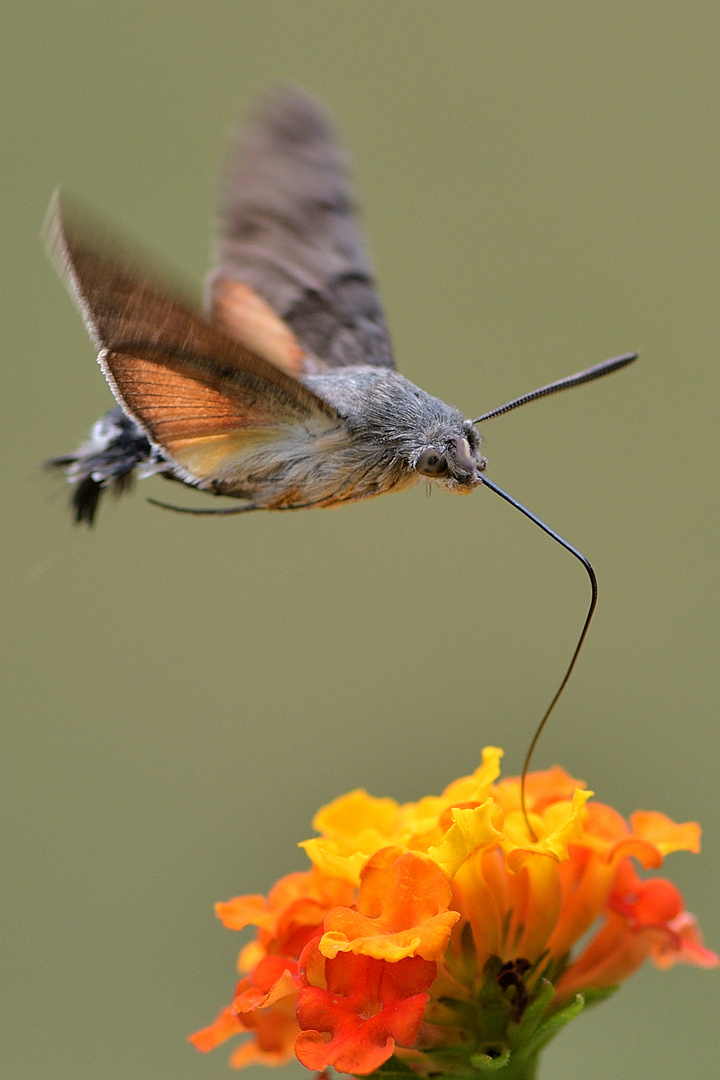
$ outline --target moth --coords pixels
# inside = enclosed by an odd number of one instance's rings
[[[519,404],[616,369],[635,357],[621,357],[544,387],[473,421],[396,372],[389,336],[355,214],[347,160],[322,107],[306,93],[284,86],[269,97],[233,150],[224,179],[214,265],[207,280],[204,315],[117,244],[103,240],[84,215],[52,202],[47,227],[48,251],[81,312],[118,405],[100,419],[78,451],[52,459],[49,465],[67,469],[76,521],[92,525],[102,491],[127,489],[133,476],[159,475],[216,496],[231,496],[241,503],[221,509],[169,507],[192,513],[231,513],[333,506],[403,489],[424,478],[460,494],[481,486],[486,465],[476,424]]]

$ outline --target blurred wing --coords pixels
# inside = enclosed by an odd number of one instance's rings
[[[141,425],[152,439],[200,479],[211,480],[225,455],[235,456],[252,442],[271,438],[294,424],[326,429],[338,423],[336,411],[295,379],[233,340],[153,281],[151,275],[120,254],[113,254],[73,217],[62,213],[56,200],[51,208],[47,230],[48,251],[83,314],[88,330],[100,351],[99,361],[118,401]]]
[[[267,100],[252,125],[237,144],[226,173],[220,209],[220,237],[216,252],[217,263],[208,278],[207,309],[234,337],[293,374],[358,364],[393,367],[393,359],[387,329],[368,261],[360,239],[348,177],[348,163],[323,110],[313,98],[293,88],[283,87]]]

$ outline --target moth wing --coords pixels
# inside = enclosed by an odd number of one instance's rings
[[[238,342],[295,377],[311,370],[309,357],[288,324],[279,318],[267,302],[254,290],[244,283],[229,277],[220,277],[215,281],[210,317]]]
[[[223,179],[220,212],[220,234],[216,247],[216,264],[208,279],[206,310],[231,334],[293,374],[358,364],[393,367],[393,358],[387,329],[367,256],[361,240],[351,192],[348,161],[321,106],[310,96],[292,87],[281,87],[266,100],[249,129],[238,139]],[[268,306],[261,319],[256,298]],[[272,329],[266,312],[278,318]],[[282,339],[283,325],[290,335]]]
[[[56,199],[51,207],[47,229],[48,251],[81,311],[90,334],[100,350],[99,362],[120,405],[143,426],[149,437],[200,480],[212,480],[227,455],[236,456],[257,440],[272,439],[296,424],[324,430],[340,422],[334,409],[290,375],[236,342],[173,295],[118,247],[97,240],[98,232],[79,225],[78,217],[62,212]]]

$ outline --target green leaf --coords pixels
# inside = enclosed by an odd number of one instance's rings
[[[573,1002],[564,1008],[552,1015],[540,1025],[531,1039],[523,1047],[523,1052],[528,1051],[534,1055],[543,1047],[565,1026],[579,1015],[585,1007],[585,1001],[582,994],[577,994]]]
[[[530,1040],[543,1019],[545,1013],[555,997],[555,989],[551,983],[544,979],[539,982],[539,987],[533,999],[526,1009],[519,1025],[512,1037],[513,1044],[517,1047],[523,1046]]]

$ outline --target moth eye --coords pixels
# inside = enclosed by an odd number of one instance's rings
[[[433,448],[426,448],[420,455],[416,464],[416,469],[419,473],[431,477],[437,477],[445,474],[448,470],[448,463],[445,455]]]

